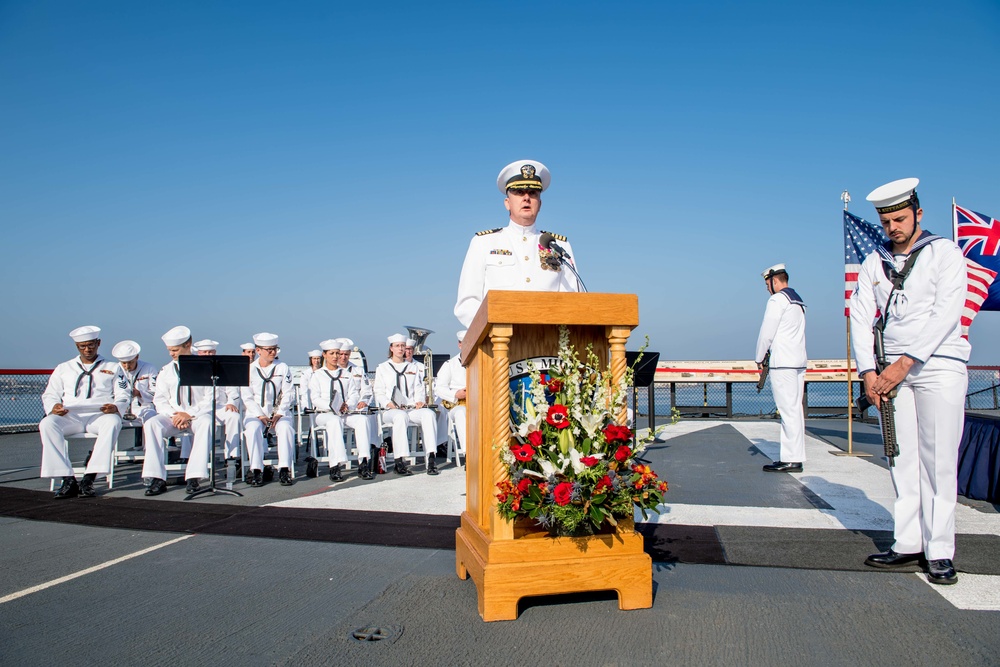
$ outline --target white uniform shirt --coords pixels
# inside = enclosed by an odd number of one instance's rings
[[[142,406],[152,405],[155,392],[157,370],[151,363],[139,360],[135,371],[126,371],[119,363],[118,372],[118,381],[121,389],[128,395],[132,395],[131,404],[134,413]],[[131,394],[133,389],[138,391],[140,395],[137,397]]]
[[[434,391],[437,398],[457,403],[456,392],[462,389],[466,389],[466,369],[461,365],[460,356],[457,355],[450,358],[447,362],[442,365],[434,382]]]
[[[779,291],[768,299],[764,317],[759,333],[756,349],[755,360],[760,364],[769,348],[771,352],[769,364],[771,369],[787,368],[804,369],[807,364],[805,333],[805,318],[803,308],[791,301],[791,297],[783,291]]]
[[[421,402],[426,402],[426,391],[422,375],[416,365],[411,362],[404,362],[396,364],[388,360],[378,365],[376,369],[373,391],[379,407],[385,408],[392,400],[393,390],[398,387],[407,399],[407,404],[411,406]],[[396,406],[402,408],[406,406]]]
[[[212,413],[212,387],[196,386],[179,386],[179,367],[178,362],[170,362],[161,368],[157,376],[156,384],[153,401],[157,414],[171,417],[180,412],[185,412],[195,418]]]
[[[919,238],[914,247],[926,245],[917,258],[901,292],[897,290],[890,307],[884,331],[885,350],[890,362],[903,355],[909,356],[919,362],[925,362],[932,356],[951,358],[967,363],[971,352],[971,343],[962,338],[961,317],[966,298],[967,284],[967,266],[962,252],[954,242],[942,237],[922,242]],[[892,287],[882,268],[883,255],[877,250],[866,257],[860,268],[857,286],[851,298],[851,317],[852,341],[860,375],[875,369],[873,324],[877,313],[884,310]],[[893,259],[896,270],[901,270],[907,256],[897,255]]]
[[[317,411],[331,411],[339,415],[342,404],[346,404],[349,410],[358,403],[360,390],[357,379],[346,369],[331,370],[325,367],[311,374],[308,385],[308,392],[311,403]]]
[[[246,387],[241,387],[241,397],[245,407],[245,415],[252,418],[265,417],[270,417],[273,411],[276,397],[280,395],[277,413],[286,416],[290,414],[290,408],[294,395],[294,386],[288,366],[282,362],[276,362],[265,368],[260,367],[258,359],[249,364],[250,385]]]
[[[580,292],[579,282],[570,269],[562,267],[558,271],[543,269],[539,254],[539,239],[541,232],[536,225],[524,227],[511,220],[508,226],[492,232],[480,232],[471,240],[464,262],[459,282],[458,295],[454,313],[463,326],[468,327],[489,290],[512,290],[566,292]],[[568,241],[556,241],[569,255],[571,264],[576,267],[576,257]]]
[[[303,370],[300,374],[298,381],[298,388],[297,397],[299,401],[299,409],[312,409],[314,406],[311,401],[309,390],[311,377],[316,371],[310,367]]]
[[[128,393],[119,387],[116,381],[118,364],[98,357],[93,364],[86,365],[77,357],[60,364],[53,370],[42,396],[42,402],[46,414],[50,414],[55,405],[61,403],[64,407],[77,412],[97,412],[102,405],[113,403],[118,406],[119,412],[124,414],[128,401]]]
[[[348,404],[349,409],[354,410],[358,402],[363,402],[368,406],[372,406],[374,398],[372,385],[364,371],[362,366],[349,362],[346,369],[357,382],[360,394],[357,402],[352,404]]]

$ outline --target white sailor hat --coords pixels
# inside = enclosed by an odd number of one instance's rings
[[[878,214],[890,213],[904,209],[911,206],[920,207],[915,190],[920,180],[916,178],[904,178],[883,185],[869,193],[866,199],[874,205]]]
[[[252,343],[244,343],[240,345],[241,350],[247,351],[254,350],[256,346]]]
[[[181,325],[171,329],[162,336],[161,339],[166,346],[170,347],[182,345],[188,341],[191,337],[191,332],[188,327]]]
[[[416,341],[416,340],[411,338],[407,338],[405,341],[405,346],[408,347],[415,347],[417,342]]]
[[[76,328],[68,333],[74,342],[84,342],[94,340],[99,338],[101,330],[98,326],[88,325]]]
[[[137,342],[130,340],[124,340],[116,344],[112,350],[112,355],[120,361],[125,362],[133,361],[139,355],[141,348]]]
[[[320,346],[323,351],[339,350],[343,349],[343,344],[341,339],[328,339],[321,342]]]
[[[497,179],[497,185],[500,192],[506,194],[507,190],[512,188],[538,190],[543,191],[548,188],[551,178],[548,168],[540,162],[535,160],[519,160],[509,164],[502,169]]]
[[[464,329],[457,332],[457,337],[458,341],[463,341],[465,336],[467,332],[467,329]]]
[[[308,352],[308,357],[313,358],[318,357],[322,357],[322,351],[317,349],[315,349]]]
[[[393,334],[387,338],[390,345],[396,343],[407,343],[407,337],[401,334]]]
[[[353,350],[354,346],[354,342],[348,338],[336,338],[340,342],[342,347],[339,349],[346,350]]]
[[[217,350],[220,342],[208,339],[203,339],[193,344],[193,348],[199,351],[210,350]]]
[[[778,273],[786,272],[786,268],[785,264],[781,263],[772,266],[764,270],[761,275],[765,279],[767,279]]]
[[[257,334],[253,335],[253,340],[256,346],[263,347],[278,346],[279,340],[278,335],[266,332],[262,332]]]

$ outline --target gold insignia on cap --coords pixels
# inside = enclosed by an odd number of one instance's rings
[[[526,164],[521,167],[521,171],[522,177],[526,179],[530,179],[534,178],[535,174],[535,167],[530,164]]]

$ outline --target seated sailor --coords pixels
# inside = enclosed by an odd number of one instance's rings
[[[377,419],[377,408],[375,404],[372,384],[365,371],[364,367],[351,361],[351,356],[355,349],[353,341],[348,338],[336,338],[340,345],[338,362],[341,369],[350,374],[359,387],[359,397],[356,403],[348,405],[347,425],[355,430],[355,441],[359,454],[359,475],[364,479],[373,479],[377,464],[377,450],[380,443],[380,437]]]
[[[358,385],[351,375],[339,366],[340,341],[329,339],[320,344],[324,357],[324,365],[311,375],[308,387],[309,398],[316,414],[316,425],[326,430],[326,445],[328,450],[330,471],[329,476],[332,481],[342,481],[343,464],[348,460],[344,432],[349,406],[358,403],[360,393]]]
[[[434,411],[426,407],[426,392],[422,374],[415,364],[405,361],[405,347],[406,337],[400,334],[389,336],[389,359],[377,366],[373,390],[377,402],[382,411],[383,423],[391,425],[393,450],[396,474],[412,475],[405,460],[410,455],[407,430],[409,424],[418,425],[421,431],[426,455],[427,474],[438,475],[434,452],[437,440],[437,426]]]
[[[244,431],[249,453],[252,474],[251,485],[258,488],[263,485],[263,458],[266,447],[265,434],[271,431],[276,435],[279,465],[279,481],[284,487],[293,484],[290,469],[294,460],[295,430],[289,413],[294,396],[294,387],[288,367],[284,362],[275,362],[278,352],[279,337],[271,333],[263,332],[254,335],[256,359],[250,364],[250,385],[241,389],[241,395],[245,410]]]
[[[82,326],[68,333],[76,345],[78,356],[56,366],[41,397],[46,415],[38,425],[42,446],[41,478],[62,478],[62,485],[55,495],[59,499],[96,496],[93,483],[98,474],[109,474],[111,467],[111,459],[122,425],[121,414],[128,404],[128,394],[120,389],[117,382],[117,364],[103,359],[98,353],[101,329],[95,326]],[[85,432],[98,435],[82,481],[78,482],[74,474],[64,436]]]
[[[452,419],[455,425],[458,441],[459,449],[464,450],[466,433],[466,400],[467,396],[466,381],[466,369],[462,366],[460,357],[462,348],[462,343],[467,330],[461,330],[457,334],[459,354],[452,356],[440,369],[434,383],[434,393]]]
[[[235,460],[239,457],[239,445],[241,430],[241,410],[242,404],[239,387],[220,387],[216,397],[216,414],[217,424],[224,425],[224,458]],[[209,339],[204,339],[194,344],[199,356],[216,356],[219,342]]]
[[[297,397],[298,407],[301,412],[308,412],[313,410],[309,394],[309,382],[313,374],[323,366],[324,362],[324,352],[318,349],[315,349],[308,352],[308,358],[309,366],[302,371],[298,379],[296,397]]]
[[[122,419],[129,421],[139,421],[142,425],[156,414],[153,398],[158,370],[151,364],[138,358],[142,349],[136,341],[126,340],[118,343],[112,348],[112,355],[119,361],[118,378],[119,387],[131,398]]]

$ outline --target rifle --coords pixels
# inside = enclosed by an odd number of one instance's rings
[[[769,373],[769,366],[770,350],[768,350],[765,355],[761,364],[760,375],[757,385],[757,392],[760,393],[765,385],[765,382]]]
[[[897,389],[893,388],[886,397],[881,398],[879,410],[884,451],[889,467],[894,467],[894,458],[900,454],[896,435],[893,400],[897,394]],[[876,366],[880,375],[884,372],[888,364],[885,356],[883,330],[885,320],[880,320],[873,329],[874,337],[874,347]],[[866,411],[872,404],[864,392],[854,403],[860,412]]]

